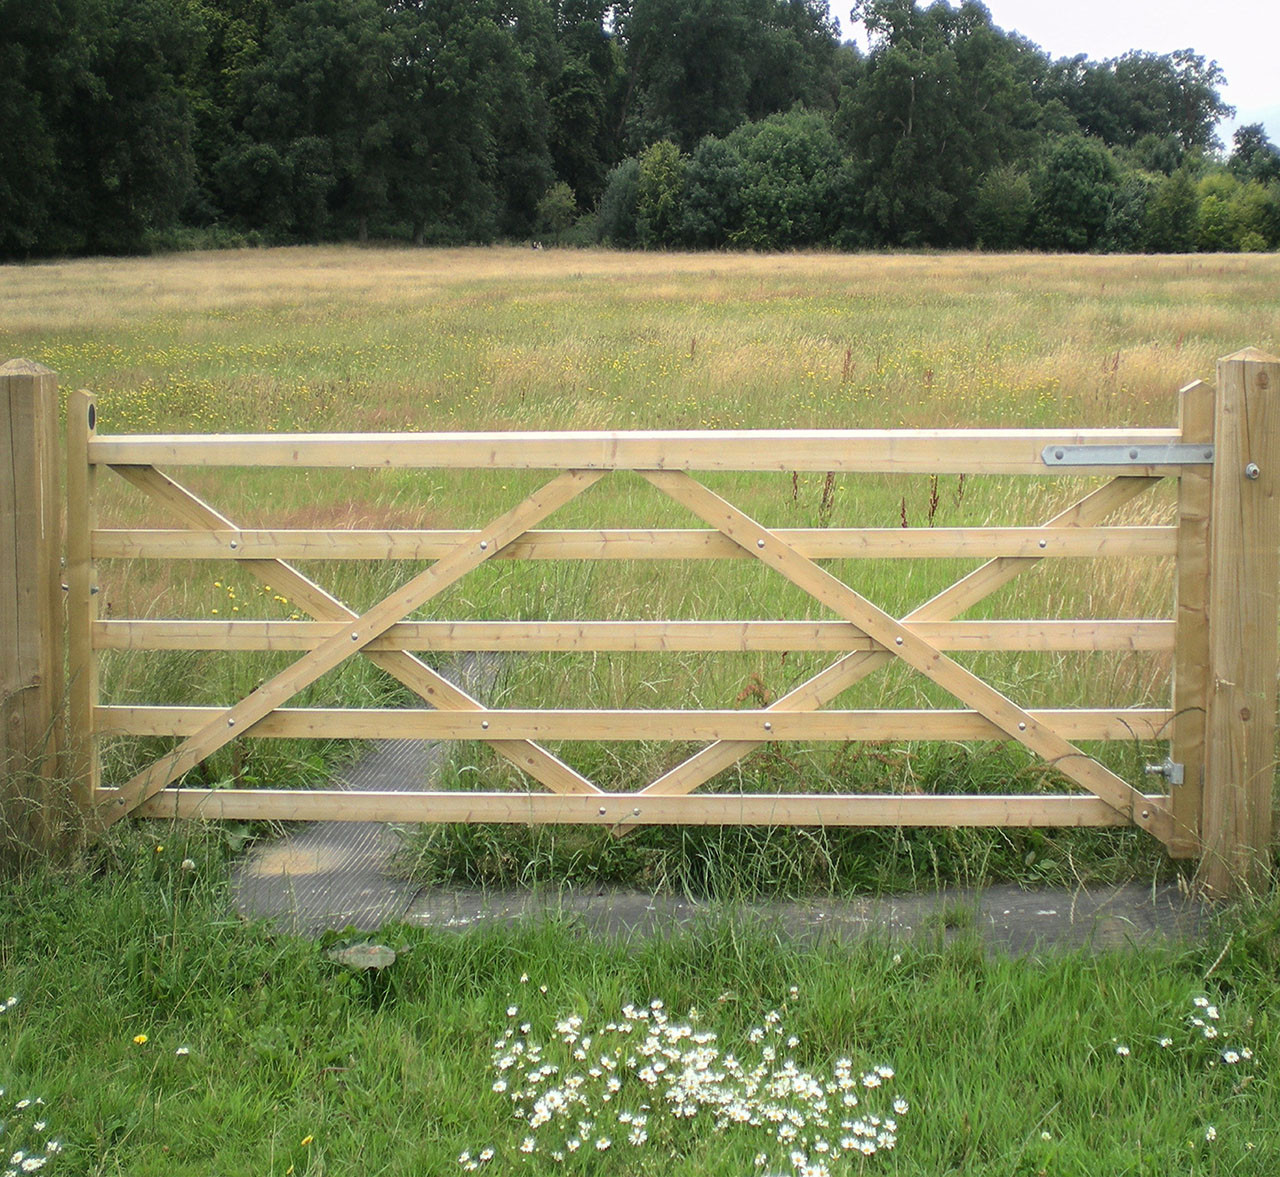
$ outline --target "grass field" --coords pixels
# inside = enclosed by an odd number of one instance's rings
[[[595,943],[570,923],[455,935],[385,928],[400,959],[377,981],[343,973],[318,946],[227,918],[227,863],[243,832],[126,825],[72,864],[5,883],[0,912],[0,1171],[98,1175],[542,1173],[1024,1175],[1271,1175],[1280,1164],[1280,918],[1275,897],[1255,897],[1191,945],[1011,961],[987,955],[962,909],[911,943],[793,946],[730,906],[697,930],[650,943]],[[185,431],[998,425],[1168,425],[1176,419],[1176,390],[1243,345],[1280,350],[1280,257],[676,256],[510,250],[424,251],[330,248],[0,267],[0,355],[35,358],[99,396],[102,432]],[[876,832],[780,839],[754,831],[646,832],[626,840],[494,829],[436,829],[410,848],[423,877],[524,884],[607,878],[742,895],[1014,878],[1062,882],[1168,868],[1152,841],[1131,833]],[[576,568],[511,562],[462,583],[433,617],[809,617],[805,598],[741,566]],[[524,476],[207,471],[186,481],[246,525],[467,526],[532,485]],[[766,522],[790,526],[1038,522],[1079,492],[1055,483],[981,479],[926,479],[722,478],[715,485]],[[781,693],[817,668],[814,658],[653,656],[527,659],[508,666],[495,690],[501,703],[587,698],[606,706],[724,706]],[[993,746],[907,745],[790,750],[749,760],[729,786],[1033,790],[1043,778],[1026,759]],[[1165,564],[1061,562],[1004,590],[975,616],[1167,616],[1172,594]],[[214,564],[103,565],[103,610],[119,616],[291,616],[291,603]],[[1145,703],[1166,697],[1166,658],[1008,654],[967,661],[1029,703]],[[103,690],[111,701],[229,701],[278,663],[183,654],[107,659]],[[207,778],[305,785],[321,780],[343,748],[264,742],[215,759]],[[837,569],[880,604],[902,613],[974,565],[924,561]],[[679,525],[680,514],[620,477],[555,520],[563,526]],[[611,785],[646,779],[682,749],[565,745],[561,752]],[[390,705],[404,696],[356,666],[309,691],[310,701]],[[410,569],[310,566],[352,604],[370,603]],[[867,680],[841,706],[927,706],[939,696],[904,673]],[[482,749],[463,745],[452,767],[458,779],[519,787]],[[105,495],[103,522],[139,520],[137,501],[114,489]],[[114,746],[106,770],[116,780],[155,747]],[[1115,745],[1105,755],[1135,778],[1149,749]],[[1168,494],[1128,511],[1131,522],[1168,518]],[[536,1094],[552,1087],[572,1114],[541,1119]]]

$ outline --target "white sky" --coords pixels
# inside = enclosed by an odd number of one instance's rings
[[[1271,140],[1280,144],[1280,0],[1136,0],[984,0],[995,24],[1006,31],[1017,31],[1056,58],[1083,53],[1095,60],[1118,56],[1131,49],[1163,53],[1187,47],[1220,65],[1227,77],[1223,98],[1238,109],[1236,118],[1218,128],[1220,135],[1229,148],[1231,131],[1241,123],[1264,122]],[[865,33],[849,21],[849,4],[834,0],[830,4],[844,31],[866,48]]]

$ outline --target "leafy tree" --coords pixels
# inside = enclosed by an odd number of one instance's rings
[[[1137,51],[1098,63],[1079,56],[1054,63],[1045,88],[1045,98],[1061,101],[1073,114],[1082,133],[1098,138],[1109,145],[1132,146],[1147,136],[1174,136],[1184,151],[1210,149],[1217,145],[1214,132],[1219,121],[1235,112],[1220,96],[1219,89],[1226,79],[1219,65],[1187,49],[1163,55]]]
[[[1101,142],[1081,136],[1073,136],[1057,140],[1048,150],[1037,176],[1035,188],[1035,240],[1041,247],[1052,250],[1081,251],[1096,247],[1105,228],[1118,175],[1113,157]]]
[[[1003,165],[987,173],[977,187],[974,198],[973,221],[978,242],[984,249],[1011,250],[1025,245],[1027,232],[1034,210],[1034,197],[1029,177],[1012,165]]]
[[[741,161],[741,227],[731,234],[732,242],[757,249],[787,249],[817,244],[829,239],[835,222],[836,188],[841,166],[840,148],[824,115],[797,110],[738,128],[728,140]]]
[[[544,195],[537,205],[537,226],[539,231],[551,234],[558,239],[573,225],[577,214],[577,204],[572,189],[563,181],[557,181]]]
[[[183,79],[197,55],[201,30],[184,9],[162,0],[86,0],[65,10],[75,17],[72,40],[75,64],[63,78],[66,88],[59,98],[56,125],[58,186],[63,194],[54,215],[59,246],[98,252],[127,252],[142,248],[149,233],[175,226],[193,183],[194,163],[191,147],[192,117]]]
[[[634,246],[638,241],[637,214],[639,183],[639,161],[631,156],[620,163],[611,171],[599,204],[597,216],[597,231],[602,242],[619,247]]]
[[[1198,198],[1195,187],[1187,171],[1182,169],[1161,181],[1148,203],[1145,234],[1149,248],[1156,252],[1189,252],[1194,250],[1197,231]]]
[[[1147,172],[1129,172],[1123,176],[1113,193],[1105,225],[1097,246],[1104,251],[1128,253],[1142,252],[1148,249],[1148,218],[1151,201],[1159,183],[1157,177]]]
[[[863,0],[853,12],[866,23],[873,45],[856,84],[845,88],[837,118],[839,137],[858,168],[866,219],[880,240],[890,243],[960,244],[970,239],[974,188],[983,174],[1025,156],[1034,140],[1038,112],[1032,84],[1043,67],[1043,56],[1025,41],[1008,37],[992,26],[987,9],[969,0],[954,10],[942,2],[922,11],[910,0]]]
[[[245,224],[255,224],[263,197],[276,218],[265,227],[311,240],[325,233],[335,219],[338,227],[367,236],[369,218],[386,214],[393,155],[392,97],[389,68],[395,46],[384,6],[377,0],[296,0],[269,30],[258,61],[242,77],[243,131],[217,171],[222,204]],[[272,198],[260,185],[283,180],[285,195]]]
[[[1253,123],[1237,128],[1233,136],[1233,151],[1229,161],[1229,166],[1233,174],[1242,181],[1255,180],[1265,184],[1280,179],[1280,150],[1268,137],[1262,123]]]
[[[623,8],[621,26],[626,45],[629,95],[624,112],[633,144],[669,138],[687,152],[707,135],[724,136],[744,122],[788,109],[797,102],[830,106],[836,90],[836,27],[823,0],[635,0]]]
[[[695,248],[718,248],[726,245],[741,228],[742,219],[743,159],[734,143],[709,136],[700,143],[687,164],[680,236],[683,243]]]
[[[638,161],[636,204],[638,241],[645,246],[676,244],[680,223],[686,161],[675,144],[666,139],[653,144],[642,152]]]

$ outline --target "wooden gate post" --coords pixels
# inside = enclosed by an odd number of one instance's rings
[[[1209,690],[1203,810],[1203,850],[1199,879],[1210,893],[1226,895],[1265,885],[1271,858],[1272,808],[1276,774],[1277,640],[1277,592],[1280,579],[1280,361],[1251,347],[1218,361],[1214,468],[1210,538],[1209,631]]]
[[[59,488],[58,395],[56,374],[38,364],[16,358],[0,366],[0,865],[50,853],[68,815],[66,790],[59,787],[58,771],[64,682],[63,661],[63,612],[60,569],[62,516]]]

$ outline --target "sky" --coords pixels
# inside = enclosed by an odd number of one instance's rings
[[[1133,48],[1162,54],[1187,47],[1219,64],[1228,79],[1221,96],[1238,110],[1235,118],[1220,125],[1218,133],[1229,148],[1231,133],[1239,124],[1263,122],[1272,141],[1280,144],[1280,0],[1136,0],[984,0],[995,24],[1006,31],[1017,31],[1056,58],[1082,53],[1095,60],[1118,56]],[[841,18],[842,28],[866,48],[865,32],[848,21],[848,4],[832,0],[832,11]]]

